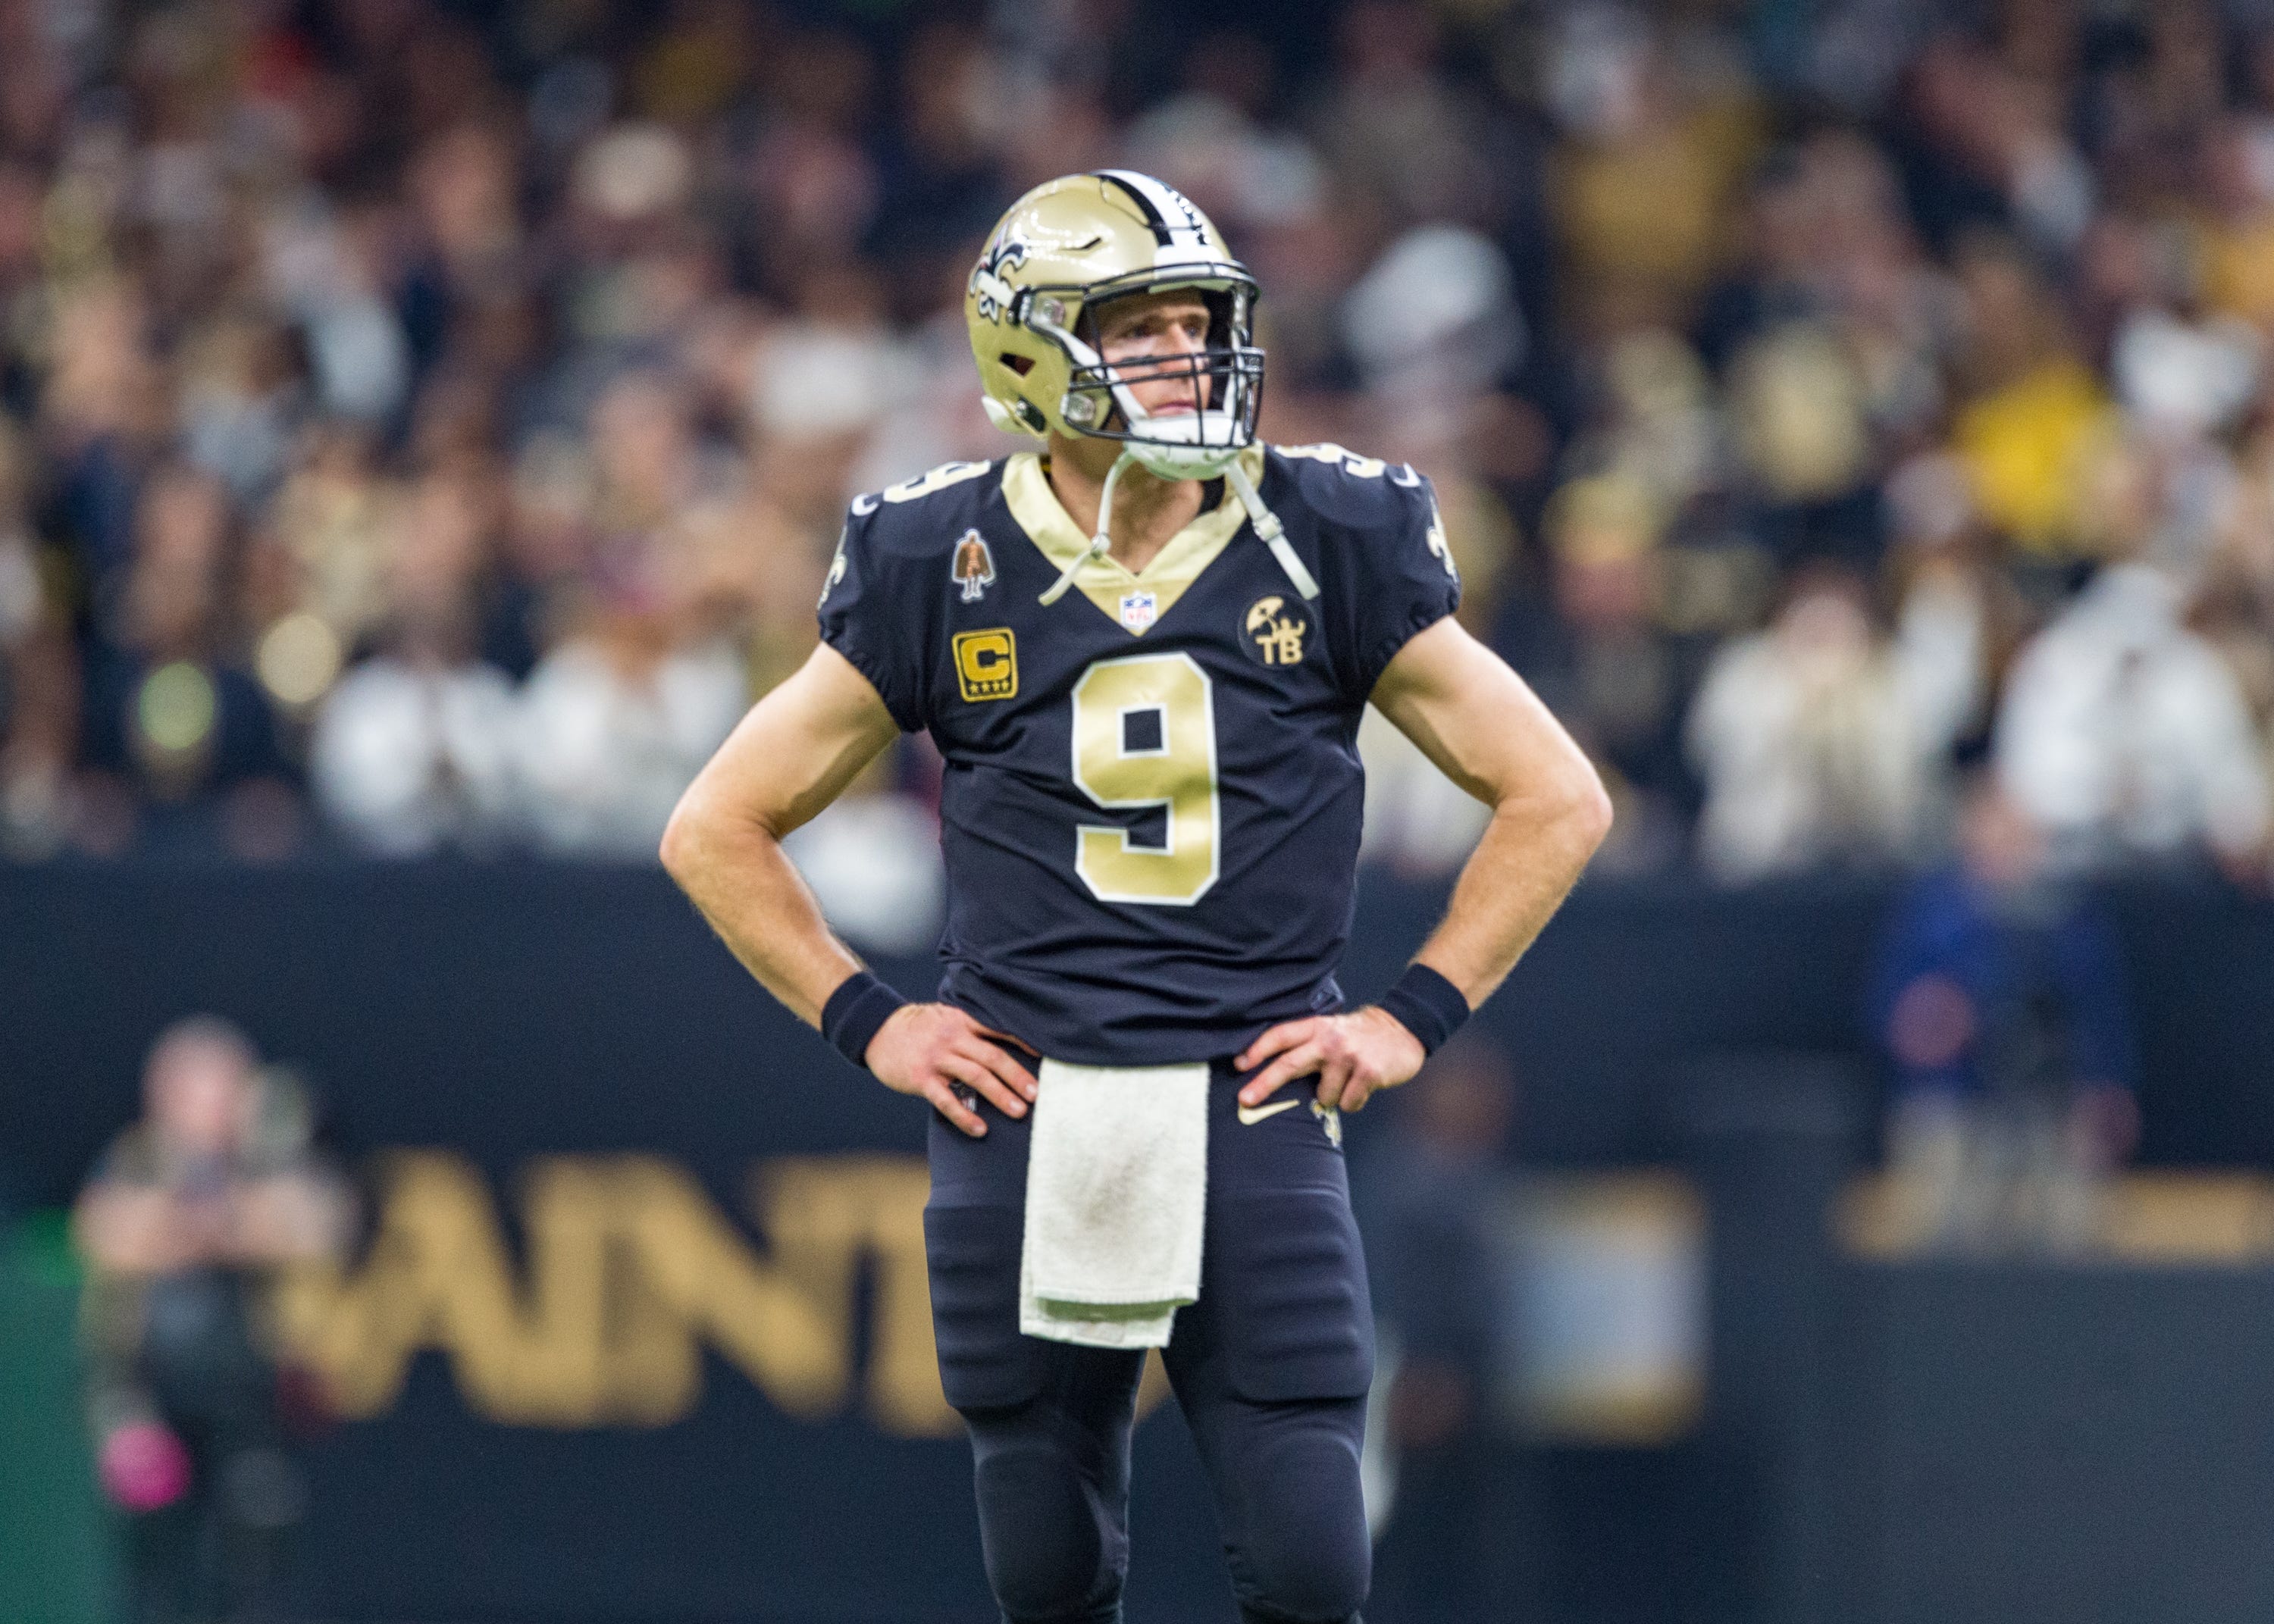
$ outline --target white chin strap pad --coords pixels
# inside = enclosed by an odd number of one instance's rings
[[[1202,479],[1218,477],[1237,460],[1244,446],[1223,443],[1233,428],[1226,414],[1212,413],[1197,416],[1144,420],[1145,433],[1125,440],[1126,455],[1161,478],[1171,480]],[[1191,425],[1191,439],[1156,437],[1157,431]]]

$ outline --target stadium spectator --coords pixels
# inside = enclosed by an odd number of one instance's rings
[[[254,545],[270,633],[288,617],[297,614],[335,650],[333,665],[367,637],[385,613],[385,586],[391,549],[401,532],[390,530],[399,493],[396,482],[382,474],[371,433],[347,424],[328,421],[312,425],[295,449],[291,466],[267,506]]]
[[[1948,751],[1972,705],[1971,681],[1962,662],[1950,662],[1930,620],[1908,614],[1893,638],[1876,629],[1862,583],[1844,569],[1821,565],[1796,577],[1787,602],[1767,630],[1723,647],[1708,671],[1686,726],[1690,748],[1707,786],[1698,833],[1699,857],[1720,876],[1737,881],[1827,862],[1891,863],[1919,856],[1931,832],[1948,773]]]
[[[2136,560],[2111,567],[2022,652],[2014,664],[1996,727],[2000,778],[2019,807],[2046,831],[2059,861],[2101,865],[2127,858],[2168,861],[2204,853],[2241,874],[2262,866],[2274,819],[2265,763],[2240,685],[2213,646],[2185,626],[2183,591],[2165,572]]]
[[[287,1380],[268,1342],[262,1298],[279,1268],[335,1254],[345,1242],[349,1209],[342,1187],[310,1152],[306,1102],[287,1082],[259,1073],[257,1055],[236,1028],[207,1016],[169,1026],[148,1056],[143,1118],[111,1143],[79,1198],[73,1230],[89,1272],[85,1320],[92,1367],[88,1390],[103,1487],[127,1515],[132,1616],[141,1624],[275,1617],[285,1542],[305,1509],[306,1487],[292,1454]]]
[[[711,625],[692,587],[683,523],[689,508],[714,490],[715,474],[694,438],[684,393],[660,374],[632,373],[610,386],[591,413],[593,545],[582,578],[574,584],[562,638],[533,670],[522,698],[516,752],[525,817],[542,845],[559,853],[646,858],[681,793],[738,719],[748,699],[744,670],[731,643]]]
[[[588,635],[574,635],[537,666],[524,693],[516,748],[526,816],[542,845],[561,853],[644,860],[659,838],[678,796],[738,719],[747,698],[742,670],[730,648],[718,644],[681,649],[636,605],[608,605]]]
[[[2075,352],[2062,311],[2033,261],[2010,239],[1979,231],[1961,243],[1954,268],[1962,301],[1962,348],[1953,370],[1962,397],[1954,422],[1953,444],[1968,468],[1975,495],[1990,523],[2013,543],[2025,559],[2056,567],[2090,556],[2090,511],[2079,500],[2087,472],[2110,430],[2112,407],[2104,383]]]
[[[1559,492],[1547,518],[1552,574],[1548,597],[1504,635],[1514,664],[1596,762],[1618,810],[1614,835],[1600,860],[1618,869],[1660,867],[1679,853],[1683,822],[1696,795],[1679,744],[1682,707],[1698,681],[1694,641],[1669,635],[1663,616],[1668,557],[1660,541],[1664,505],[1648,487],[1620,472],[1570,482]]]
[[[1554,214],[1563,250],[1565,286],[1582,325],[1609,331],[1642,324],[1680,324],[1715,270],[1723,248],[1724,211],[1758,149],[1761,109],[1745,77],[1724,54],[1681,52],[1641,15],[1607,6],[1568,7],[1556,15],[1545,64],[1545,95],[1564,133],[1553,161]]]
[[[217,796],[259,823],[267,820],[268,794],[285,770],[275,717],[263,688],[238,657],[231,638],[234,539],[225,489],[208,474],[171,463],[151,473],[138,502],[132,555],[115,577],[116,595],[96,603],[100,629],[87,677],[87,800],[82,834],[98,846],[124,844],[139,818],[168,834],[194,832]],[[256,846],[268,838],[255,827]]]
[[[505,838],[515,809],[516,697],[506,674],[477,657],[477,573],[483,564],[476,499],[456,480],[433,476],[401,504],[388,558],[391,600],[378,655],[356,666],[326,700],[312,743],[310,772],[320,805],[357,842],[388,855],[411,855],[449,845],[479,850]]]
[[[2089,1236],[2090,1183],[2128,1154],[2138,1134],[2135,1043],[2116,936],[2103,910],[2051,868],[2046,838],[1991,773],[1971,784],[1960,823],[1959,861],[1918,879],[1897,909],[1884,936],[1870,1001],[1872,1032],[1894,1069],[1887,1141],[1889,1165],[1917,1203],[1926,1239],[1938,1246],[2076,1246]]]

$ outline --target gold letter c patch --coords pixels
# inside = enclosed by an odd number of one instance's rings
[[[1009,628],[991,628],[955,634],[953,643],[961,696],[967,703],[1006,699],[1015,696],[1018,686],[1014,636]]]

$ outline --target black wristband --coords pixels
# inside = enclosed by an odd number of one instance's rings
[[[1407,1028],[1420,1042],[1427,1056],[1442,1047],[1472,1013],[1465,996],[1446,977],[1418,961],[1409,966],[1401,977],[1380,999],[1378,1005]]]
[[[883,1024],[907,1001],[870,973],[862,969],[846,979],[831,995],[822,1011],[820,1026],[823,1035],[854,1065],[865,1068],[865,1051]]]

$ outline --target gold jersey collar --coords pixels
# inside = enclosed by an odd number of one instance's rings
[[[1226,497],[1178,531],[1141,572],[1133,573],[1109,553],[1089,559],[1076,575],[1073,585],[1107,617],[1137,637],[1158,621],[1239,532],[1247,517],[1241,502]],[[1060,570],[1089,551],[1090,540],[1067,514],[1049,481],[1039,452],[1021,452],[1008,458],[1002,479],[1005,501],[1014,519],[1055,569]],[[1142,626],[1130,628],[1122,612],[1123,598],[1138,592],[1151,592],[1155,599],[1150,616]],[[1251,480],[1260,485],[1263,475],[1263,446],[1259,442],[1240,453],[1240,460]]]

